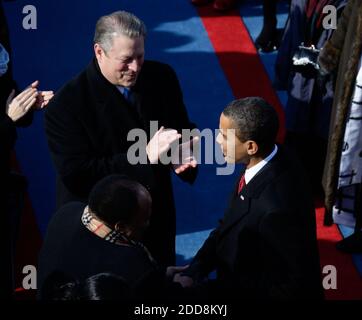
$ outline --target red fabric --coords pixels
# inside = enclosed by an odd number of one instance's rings
[[[240,178],[238,189],[238,193],[240,193],[246,184],[245,177],[245,175],[242,175],[241,180]]]
[[[278,143],[283,143],[285,132],[285,118],[283,108],[262,63],[247,29],[245,26],[238,10],[230,10],[223,14],[217,13],[210,4],[209,6],[198,7],[198,12],[212,44],[214,48],[222,69],[231,88],[234,96],[237,99],[250,96],[259,96],[263,98],[274,106],[278,114],[280,126],[277,139]]]
[[[308,19],[311,19],[313,15],[315,15],[319,18],[315,19],[317,20],[317,25],[318,29],[321,26],[323,18],[325,17],[325,14],[322,12],[324,7],[328,5],[333,5],[335,1],[336,0],[309,0],[306,6],[306,15]]]

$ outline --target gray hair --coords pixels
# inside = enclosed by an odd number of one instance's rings
[[[113,38],[120,35],[124,35],[132,39],[137,38],[141,36],[145,38],[147,32],[145,24],[138,18],[134,15],[128,12],[124,11],[118,11],[112,13],[108,15],[103,16],[97,21],[94,38],[94,44],[98,43],[106,52],[112,48],[113,42]]]

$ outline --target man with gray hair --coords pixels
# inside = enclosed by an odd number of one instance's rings
[[[84,71],[65,85],[56,94],[46,113],[45,126],[50,152],[57,171],[57,207],[67,202],[75,200],[86,202],[90,191],[97,181],[110,174],[126,174],[141,181],[151,192],[153,204],[150,226],[144,242],[161,265],[173,265],[175,261],[175,210],[170,173],[170,167],[184,180],[192,183],[196,176],[196,162],[191,160],[174,166],[158,164],[160,157],[168,151],[172,143],[178,140],[182,129],[191,129],[195,127],[189,120],[183,101],[181,89],[175,73],[171,67],[162,63],[144,60],[144,43],[146,35],[146,28],[143,22],[132,14],[124,11],[118,11],[100,18],[97,22],[94,39],[94,49],[95,57]],[[145,162],[131,165],[126,153],[134,142],[126,138],[131,129],[142,129],[147,135],[147,140],[139,151],[147,155]],[[152,137],[150,131],[150,121],[158,121],[158,131]]]

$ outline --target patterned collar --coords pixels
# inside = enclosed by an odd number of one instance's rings
[[[92,215],[87,206],[84,211],[82,215],[81,220],[84,226],[93,233],[100,237],[104,238],[103,239],[112,243],[117,243],[117,240],[121,239],[122,235],[119,231],[111,229],[107,226],[100,222],[96,217]],[[100,233],[101,228],[102,228],[103,233],[107,234],[104,236]]]
[[[97,217],[92,214],[88,206],[86,206],[83,213],[81,217],[82,224],[89,230],[94,234],[98,236],[111,243],[119,245],[126,245],[140,248],[145,251],[149,258],[152,263],[156,266],[158,265],[147,248],[140,242],[131,239],[118,230],[112,229],[97,219]]]

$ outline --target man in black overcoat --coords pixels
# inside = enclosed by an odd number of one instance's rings
[[[152,193],[153,207],[149,231],[144,242],[160,265],[175,265],[175,208],[170,173],[172,169],[183,179],[192,183],[196,176],[196,164],[194,160],[181,161],[177,164],[162,164],[158,161],[162,152],[170,148],[171,143],[179,138],[182,129],[191,129],[195,126],[190,122],[185,108],[179,83],[175,73],[171,67],[162,63],[144,60],[144,44],[146,29],[142,21],[130,13],[121,11],[99,18],[96,27],[94,41],[94,49],[95,57],[83,72],[63,86],[56,94],[45,114],[45,127],[50,151],[57,173],[57,208],[67,202],[75,200],[86,202],[90,191],[97,181],[110,174],[117,173],[125,174],[142,182]],[[135,128],[147,135],[144,143],[138,141],[140,147],[136,155],[140,155],[141,163],[134,164],[128,151],[135,142],[128,134]],[[150,131],[151,121],[157,121],[156,131],[161,128],[156,135]]]
[[[278,300],[295,299],[321,299],[323,295],[316,235],[316,227],[314,207],[308,184],[298,161],[281,146],[275,144],[278,127],[278,118],[274,108],[261,98],[245,98],[231,102],[222,113],[220,119],[220,133],[217,140],[228,163],[243,163],[245,168],[241,173],[231,196],[229,204],[220,226],[213,231],[200,249],[187,270],[173,279],[186,287],[196,283],[201,291],[212,297],[238,299],[274,299]],[[218,271],[216,281],[203,281],[212,270]]]

